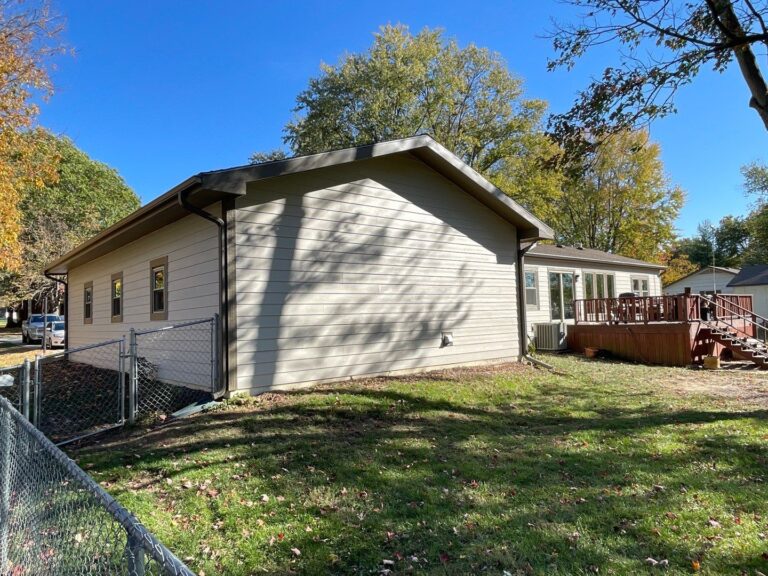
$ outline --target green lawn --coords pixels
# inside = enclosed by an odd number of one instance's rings
[[[300,392],[271,395],[150,431],[140,430],[73,453],[74,458],[200,574],[546,574],[768,574],[768,374],[751,372],[709,373],[552,357],[559,374],[512,365],[503,370],[452,372],[412,378],[339,383]]]

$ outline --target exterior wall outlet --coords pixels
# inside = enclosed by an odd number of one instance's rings
[[[454,342],[453,333],[451,332],[443,332],[441,338],[441,347],[453,346]]]

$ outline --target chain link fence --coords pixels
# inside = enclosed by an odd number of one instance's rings
[[[192,572],[94,481],[16,410],[6,398],[0,396],[0,574],[7,576],[40,576],[74,574],[87,576],[116,575],[140,576],[155,575],[192,576]]]
[[[171,413],[193,403],[210,401],[220,390],[218,347],[218,316],[208,319],[179,324],[165,328],[131,332],[129,350],[132,361],[131,377],[135,379],[135,396],[132,400],[136,418],[150,418],[154,415]]]
[[[59,443],[78,439],[124,424],[124,406],[125,398],[124,341],[120,339],[74,349],[39,358],[35,360],[34,380],[35,402],[32,414],[34,424],[54,442]]]
[[[23,400],[22,396],[23,386],[23,379],[26,373],[24,365],[18,365],[16,366],[4,367],[0,368],[0,396],[7,398],[17,410],[21,410]]]

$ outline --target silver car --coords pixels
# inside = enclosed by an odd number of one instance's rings
[[[66,333],[65,328],[65,323],[62,321],[56,321],[48,324],[45,331],[45,337],[47,348],[52,348],[65,345],[65,337]]]
[[[49,323],[53,322],[57,322],[61,320],[60,316],[52,314],[45,315],[39,314],[33,314],[26,320],[22,322],[22,340],[24,343],[41,342],[44,336],[44,326]]]

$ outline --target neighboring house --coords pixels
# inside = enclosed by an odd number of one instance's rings
[[[554,323],[572,324],[574,320],[573,300],[582,299],[617,297],[630,292],[640,296],[661,296],[660,274],[666,267],[659,265],[598,250],[568,246],[540,244],[528,251],[524,258],[527,331],[530,339],[535,342],[535,324]]]
[[[674,295],[684,293],[687,288],[694,294],[730,293],[732,291],[728,287],[729,282],[739,273],[740,269],[714,266],[707,266],[696,271],[670,284],[663,289],[664,294]]]
[[[520,244],[553,237],[553,231],[431,138],[421,136],[385,143],[200,174],[189,179],[51,264],[46,273],[66,276],[69,347],[120,337],[132,327],[139,329],[221,314],[223,325],[221,343],[227,391],[257,392],[343,378],[519,359],[522,353]]]
[[[768,318],[768,265],[764,264],[760,265],[752,265],[744,266],[735,277],[733,277],[727,286],[729,292],[736,294],[751,294],[753,297],[753,312],[762,317]]]

